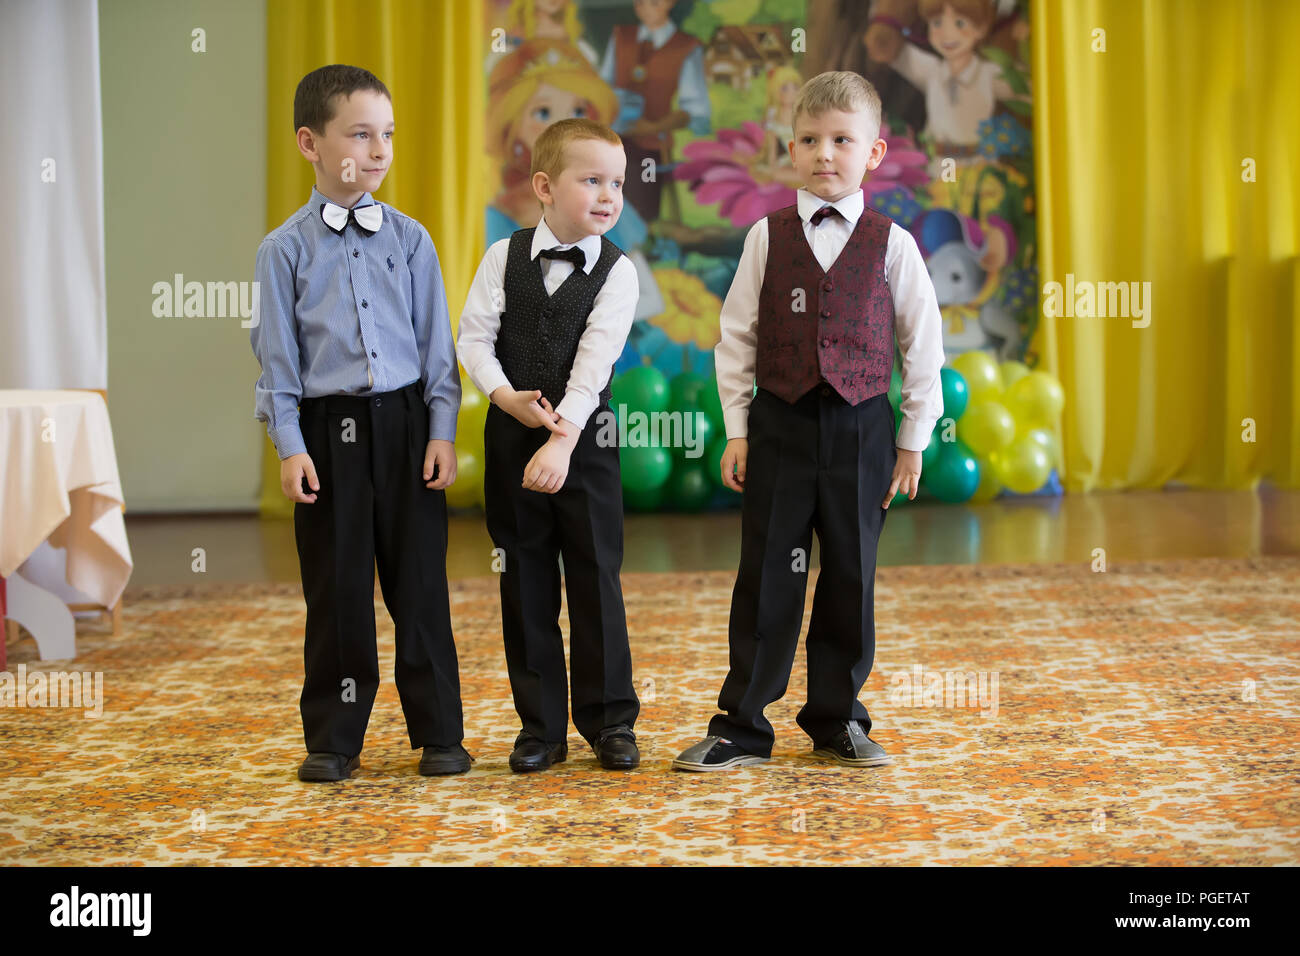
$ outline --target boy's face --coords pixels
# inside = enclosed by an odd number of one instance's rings
[[[350,199],[353,203],[365,192],[374,192],[381,185],[393,159],[392,139],[394,128],[392,103],[385,95],[369,90],[359,90],[347,97],[334,97],[334,113],[321,136],[304,127],[298,131],[299,149],[316,169],[317,188],[336,202]]]
[[[951,5],[945,5],[939,13],[928,20],[928,36],[931,44],[945,59],[963,55],[973,50],[987,31],[987,27],[981,27],[969,18],[955,10]]]
[[[534,190],[543,204],[547,224],[562,243],[573,243],[588,235],[603,235],[617,222],[623,206],[623,184],[626,168],[626,155],[622,146],[596,139],[584,139],[571,142],[566,146],[564,168],[555,179],[540,171],[533,178]]]
[[[826,202],[835,202],[860,189],[867,171],[875,169],[884,158],[886,147],[865,110],[851,112],[829,110],[816,117],[803,113],[797,118],[794,141],[789,146],[792,162],[807,189]]]
[[[667,23],[671,10],[677,0],[634,0],[634,10],[637,17],[642,24],[649,29],[655,29]]]

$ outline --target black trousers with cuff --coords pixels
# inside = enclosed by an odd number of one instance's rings
[[[792,404],[760,387],[749,408],[746,480],[742,506],[741,556],[729,622],[729,670],[707,733],[727,738],[749,752],[770,757],[774,730],[762,711],[785,695],[801,630],[813,530],[820,543],[820,565],[807,640],[808,698],[796,721],[817,747],[829,741],[845,721],[857,719],[869,733],[872,721],[858,696],[874,660],[874,578],[878,540],[887,514],[883,506],[897,458],[893,412],[885,393],[850,406],[830,386],[820,385]]]
[[[379,683],[373,583],[377,564],[382,596],[396,627],[395,679],[412,748],[458,745],[464,734],[456,651],[452,634],[446,573],[447,517],[445,491],[426,488],[422,470],[428,438],[428,414],[418,382],[385,394],[335,395],[300,400],[300,425],[321,485],[315,503],[294,505],[295,531],[306,604],[305,677],[300,703],[307,751],[359,754]]]
[[[526,464],[550,437],[549,429],[526,427],[494,404],[489,407],[485,428],[485,508],[488,531],[504,565],[500,571],[503,640],[514,702],[524,733],[553,744],[567,739],[569,692],[559,615],[561,608],[561,557],[570,628],[571,697],[573,725],[590,744],[604,728],[622,724],[632,728],[639,713],[619,574],[623,555],[623,512],[618,448],[597,443],[599,416],[611,410],[604,402],[592,414],[573,451],[564,485],[553,495],[521,487]]]

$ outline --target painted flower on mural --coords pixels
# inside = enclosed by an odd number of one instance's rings
[[[980,154],[990,159],[1027,156],[1030,154],[1032,140],[1029,131],[1010,114],[998,114],[991,118],[980,122],[978,128]]]
[[[793,204],[796,192],[784,183],[758,180],[754,167],[759,164],[765,139],[763,126],[748,120],[738,129],[721,129],[715,139],[697,141],[682,147],[685,160],[674,169],[674,178],[689,184],[697,203],[704,206],[718,204],[718,213],[736,227],[747,227],[772,212]]]
[[[665,311],[647,320],[662,330],[672,342],[692,345],[702,351],[710,350],[721,340],[718,316],[723,302],[710,291],[699,277],[678,269],[657,269],[654,273],[665,301]]]
[[[1032,267],[1006,270],[1001,277],[1000,295],[1004,304],[1014,314],[1033,308],[1037,300],[1037,268]]]
[[[890,218],[904,228],[908,228],[922,209],[911,191],[902,187],[893,187],[886,191],[877,193],[871,196],[869,202],[870,206]]]

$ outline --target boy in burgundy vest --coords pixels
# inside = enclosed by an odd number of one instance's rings
[[[943,407],[939,373],[943,362],[940,313],[925,265],[910,233],[865,206],[861,185],[866,172],[879,166],[887,145],[879,138],[880,100],[871,84],[854,72],[828,72],[805,83],[795,107],[791,157],[804,182],[796,205],[774,213],[751,228],[721,315],[721,340],[714,353],[728,441],[721,464],[725,484],[743,493],[741,558],[729,625],[730,667],[708,735],[672,762],[677,770],[710,771],[769,760],[775,733],[762,711],[785,694],[802,623],[811,535],[816,530],[822,552],[807,643],[808,701],[796,717],[818,756],[861,768],[890,762],[882,747],[868,737],[873,722],[858,697],[874,658],[874,577],[877,545],[890,501],[900,489],[914,499],[921,470],[921,456]],[[895,437],[894,414],[887,397],[897,338],[903,358],[902,423]]]

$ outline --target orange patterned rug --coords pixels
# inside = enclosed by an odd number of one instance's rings
[[[302,785],[294,774],[303,754],[297,699],[301,682],[303,603],[295,587],[255,587],[191,593],[140,592],[126,606],[122,635],[83,623],[76,661],[39,663],[30,638],[10,647],[9,670],[102,673],[102,699],[79,707],[0,707],[0,864],[801,864],[1294,865],[1300,862],[1300,763],[1294,751],[1300,725],[1300,558],[1135,563],[1094,574],[1087,565],[882,567],[877,580],[878,657],[863,695],[893,766],[860,771],[816,761],[793,719],[805,695],[802,650],[786,698],[768,712],[779,734],[772,762],[731,772],[686,775],[668,770],[672,757],[703,734],[725,672],[730,573],[625,575],[624,580],[642,715],[637,727],[644,763],[627,775],[601,771],[581,738],[571,734],[569,762],[541,775],[513,776],[505,763],[517,728],[501,650],[495,578],[452,582],[452,606],[461,666],[468,749],[479,759],[465,777],[423,778],[406,739],[392,674],[393,628],[379,600],[381,685],[358,775],[339,785]]]

